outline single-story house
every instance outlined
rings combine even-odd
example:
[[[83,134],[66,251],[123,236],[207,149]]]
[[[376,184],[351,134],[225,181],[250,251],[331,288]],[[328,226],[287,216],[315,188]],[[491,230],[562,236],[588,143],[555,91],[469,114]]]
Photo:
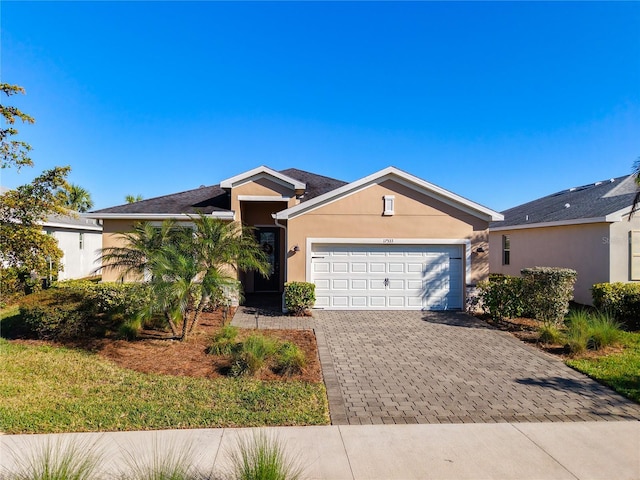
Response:
[[[62,215],[50,215],[42,225],[43,230],[57,239],[59,248],[64,252],[61,260],[62,268],[61,272],[52,272],[59,280],[83,278],[95,274],[96,268],[100,266],[100,252],[102,245],[102,226],[94,219]]]
[[[117,246],[122,240],[117,233],[129,230],[136,221],[158,222],[168,218],[189,221],[191,216],[202,213],[228,221],[236,221],[255,228],[257,238],[269,256],[272,274],[267,279],[252,273],[239,275],[245,292],[282,292],[286,281],[307,281],[316,284],[316,308],[335,309],[462,309],[465,304],[465,286],[471,286],[488,276],[488,229],[490,221],[503,219],[501,214],[396,168],[389,167],[350,183],[296,169],[277,171],[261,166],[222,181],[218,184],[91,212],[91,216],[103,221],[103,247]],[[104,280],[115,280],[115,272],[103,272]]]
[[[604,282],[629,282],[640,281],[640,215],[630,216],[631,208],[637,187],[634,175],[629,175],[564,190],[504,211],[504,221],[492,223],[490,228],[489,259],[491,272],[518,276],[522,268],[537,266],[564,267],[576,270],[575,301],[584,304],[592,304],[591,290],[592,284]]]

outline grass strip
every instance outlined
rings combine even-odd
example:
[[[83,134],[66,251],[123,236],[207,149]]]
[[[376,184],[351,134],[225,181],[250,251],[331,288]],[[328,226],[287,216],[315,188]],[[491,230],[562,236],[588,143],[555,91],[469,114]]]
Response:
[[[292,381],[280,382],[266,382],[248,378],[225,378],[213,380],[141,373],[121,368],[91,353],[59,347],[22,345],[0,339],[1,372],[0,379],[0,430],[8,434],[138,430],[178,428],[231,427],[291,425],[316,425],[330,423],[324,385]]]
[[[568,365],[610,387],[619,393],[635,401],[640,403],[640,333],[623,332],[620,339],[621,343],[625,348],[622,352],[594,358],[588,358],[570,359],[566,361]]]

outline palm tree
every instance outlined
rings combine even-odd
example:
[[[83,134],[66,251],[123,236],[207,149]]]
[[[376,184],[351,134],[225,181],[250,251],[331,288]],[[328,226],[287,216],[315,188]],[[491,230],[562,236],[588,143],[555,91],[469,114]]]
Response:
[[[635,182],[638,187],[636,194],[633,201],[631,211],[629,217],[630,221],[632,217],[637,211],[640,206],[640,156],[634,163],[633,167],[633,171],[632,173],[635,177]]]
[[[123,233],[125,247],[111,247],[103,249],[103,269],[117,268],[121,279],[128,278],[145,279],[150,286],[152,302],[140,311],[143,316],[162,314],[170,328],[174,338],[184,340],[197,324],[202,312],[215,295],[229,295],[238,288],[235,272],[239,270],[255,270],[266,276],[270,270],[267,258],[252,234],[251,230],[236,223],[228,223],[203,215],[193,219],[194,228],[180,226],[173,221],[166,221],[158,228],[146,223],[137,224],[131,232]]]
[[[130,203],[134,203],[143,200],[143,199],[142,195],[136,195],[136,196],[129,194],[125,196],[125,201],[130,204]]]
[[[57,191],[57,197],[63,206],[71,210],[78,212],[87,212],[93,205],[90,193],[82,187],[76,184],[70,184],[63,189]]]

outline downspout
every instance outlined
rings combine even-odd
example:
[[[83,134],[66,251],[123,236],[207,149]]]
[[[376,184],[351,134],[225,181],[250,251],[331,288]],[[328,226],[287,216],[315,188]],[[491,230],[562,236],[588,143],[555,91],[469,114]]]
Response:
[[[288,255],[287,257],[289,251],[288,247],[288,243],[287,226],[279,223],[275,213],[271,215],[276,226],[284,230],[284,240],[285,252],[283,262],[283,271],[284,283],[286,283],[288,279],[287,275],[288,265]],[[287,312],[285,304],[284,292],[283,290],[282,299],[282,312],[286,313]]]

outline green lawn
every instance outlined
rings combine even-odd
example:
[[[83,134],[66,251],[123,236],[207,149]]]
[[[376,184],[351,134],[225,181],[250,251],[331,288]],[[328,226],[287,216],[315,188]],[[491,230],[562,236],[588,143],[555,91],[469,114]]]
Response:
[[[11,434],[32,433],[99,431],[275,425],[312,425],[329,423],[328,407],[324,385],[298,382],[265,382],[247,378],[210,380],[206,379],[144,374],[120,368],[94,354],[65,348],[19,345],[0,338],[0,431]]]
[[[568,365],[609,386],[618,392],[640,403],[640,333],[623,332],[622,342],[625,347],[623,352],[592,359],[576,359],[566,360]]]

